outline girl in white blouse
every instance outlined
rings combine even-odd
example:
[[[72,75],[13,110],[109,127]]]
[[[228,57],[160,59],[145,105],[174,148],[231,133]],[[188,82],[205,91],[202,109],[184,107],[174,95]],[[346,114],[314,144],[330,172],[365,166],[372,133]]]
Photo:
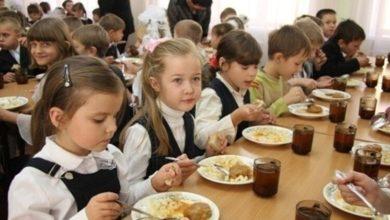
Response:
[[[181,182],[180,168],[174,163],[168,164],[155,174],[151,181],[135,183],[131,180],[123,155],[116,147],[108,144],[116,129],[117,117],[122,107],[125,94],[125,89],[122,82],[110,69],[106,64],[96,58],[81,56],[74,56],[66,59],[53,65],[48,74],[42,97],[37,103],[32,116],[32,131],[33,143],[35,147],[43,147],[30,161],[27,165],[15,178],[11,184],[9,192],[9,219],[117,219],[122,209],[120,202],[131,204],[144,196],[160,191],[164,191]]]
[[[123,144],[123,150],[130,168],[130,172],[133,179],[147,179],[157,170],[169,161],[166,157],[174,157],[179,159],[178,164],[182,171],[183,177],[183,181],[197,169],[196,161],[202,158],[206,149],[208,155],[217,154],[206,143],[210,134],[203,136],[197,135],[197,127],[194,123],[192,115],[188,113],[195,105],[200,96],[201,88],[201,58],[195,45],[190,40],[177,38],[160,43],[153,51],[145,56],[142,77],[144,101],[143,107],[124,130],[122,131],[121,140]],[[226,141],[221,141],[220,151],[226,145]]]

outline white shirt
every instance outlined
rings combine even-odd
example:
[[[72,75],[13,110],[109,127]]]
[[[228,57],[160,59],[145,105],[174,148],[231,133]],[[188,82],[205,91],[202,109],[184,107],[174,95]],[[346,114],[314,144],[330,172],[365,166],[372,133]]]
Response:
[[[26,167],[15,177],[11,184],[8,195],[9,213],[8,219],[87,219],[85,208],[77,212],[77,207],[74,198],[63,182],[59,178],[64,172],[71,170],[82,174],[93,173],[99,170],[98,164],[95,159],[102,159],[108,161],[114,161],[118,171],[118,177],[121,185],[120,198],[121,201],[126,201],[130,204],[134,203],[142,197],[155,193],[150,182],[140,182],[130,185],[131,180],[129,177],[127,165],[122,153],[114,145],[107,145],[108,150],[100,152],[92,152],[86,156],[79,156],[71,153],[56,144],[51,137],[46,139],[46,145],[34,156],[50,161],[54,162],[61,166],[54,177],[44,173],[37,169],[32,167]]]
[[[19,44],[15,50],[9,50],[10,53],[14,58],[17,62],[19,65],[20,63],[20,46]]]
[[[199,129],[199,136],[208,136],[215,133],[221,133],[227,136],[229,143],[232,143],[235,139],[236,134],[236,130],[231,119],[231,114],[227,115],[220,119],[220,117],[222,114],[222,103],[220,98],[217,94],[215,90],[211,88],[206,88],[201,92],[201,97],[197,104],[196,109],[196,117],[195,122]],[[244,106],[244,96],[247,90],[241,90],[237,92],[218,72],[216,78],[220,80],[228,89],[231,94],[239,107]]]
[[[137,180],[141,180],[146,176],[147,168],[149,164],[149,160],[152,155],[152,148],[150,139],[147,131],[143,125],[136,123],[127,129],[126,134],[126,139],[123,150],[126,160],[129,165],[131,179]],[[181,152],[183,152],[185,147],[185,136],[184,121],[183,116],[185,112],[177,111],[169,107],[158,99],[156,101],[161,112],[163,116],[167,122],[171,130]],[[194,142],[198,147],[203,149],[203,143],[206,143],[208,136],[203,136],[207,138],[203,139],[197,134],[196,123],[194,126],[195,137],[194,135]],[[196,158],[198,161],[202,156]]]

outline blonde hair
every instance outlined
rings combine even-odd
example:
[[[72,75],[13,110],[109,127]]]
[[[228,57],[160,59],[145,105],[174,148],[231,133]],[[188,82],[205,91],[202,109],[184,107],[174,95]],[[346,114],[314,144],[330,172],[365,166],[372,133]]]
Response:
[[[285,25],[281,27],[281,28],[271,32],[269,35],[268,44],[268,55],[270,60],[272,60],[275,53],[282,53],[285,59],[294,56],[298,54],[303,50],[304,52],[304,56],[308,56],[311,52],[311,47],[310,42],[308,38],[302,30],[295,26],[291,25]]]
[[[60,54],[59,61],[65,58],[73,55],[73,49],[71,46],[71,39],[67,25],[60,19],[51,17],[49,18],[45,18],[38,21],[30,28],[27,34],[28,49],[31,51],[31,41],[39,41],[54,42],[58,49]],[[32,59],[32,66],[37,67],[38,65],[34,59]]]
[[[202,38],[203,32],[202,28],[200,24],[194,21],[189,19],[184,19],[186,20],[182,20],[177,23],[174,28],[174,32],[178,38],[186,38],[194,42],[195,44],[196,45],[200,43]]]
[[[85,25],[75,30],[72,36],[73,39],[78,41],[84,46],[88,48],[92,47],[96,47],[98,57],[102,58],[103,57],[104,57],[109,47],[109,40],[110,40],[107,32],[100,26],[96,24],[92,24],[88,25]]]
[[[140,118],[145,117],[147,121],[146,127],[154,130],[158,141],[159,145],[156,151],[157,155],[167,155],[171,149],[167,132],[163,124],[163,120],[162,115],[157,105],[156,100],[159,94],[154,90],[150,84],[151,77],[159,79],[161,74],[165,71],[167,59],[172,56],[177,56],[181,57],[187,55],[195,56],[201,64],[201,57],[196,47],[193,42],[187,39],[179,38],[175,39],[169,40],[159,44],[152,53],[148,53],[145,58],[144,61],[142,73],[142,79],[144,103],[142,109],[137,114],[126,126],[121,133],[120,146],[122,147],[125,142],[127,129],[134,123],[138,121]]]
[[[310,41],[310,42],[312,46],[317,45],[322,46],[324,42],[323,33],[322,35],[322,30],[314,21],[307,17],[306,18],[302,18],[296,21],[294,25],[296,26],[304,32]]]
[[[22,33],[22,27],[20,23],[16,18],[4,16],[5,17],[0,17],[0,26],[2,25],[6,25],[6,24],[10,25],[11,28],[17,33]]]

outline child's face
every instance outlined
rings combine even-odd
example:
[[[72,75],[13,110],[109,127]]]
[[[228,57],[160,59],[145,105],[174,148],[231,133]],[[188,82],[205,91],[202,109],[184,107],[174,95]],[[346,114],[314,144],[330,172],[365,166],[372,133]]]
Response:
[[[278,72],[280,76],[282,76],[283,79],[288,80],[289,79],[295,74],[302,70],[302,66],[305,61],[308,57],[304,55],[304,51],[302,50],[300,53],[290,57],[286,58],[282,57],[278,66]]]
[[[116,122],[116,118],[122,104],[123,96],[119,94],[93,93],[86,101],[86,103],[79,108],[70,119],[64,115],[64,121],[56,128],[60,131],[57,134],[58,143],[63,147],[72,152],[79,155],[85,155],[92,151],[100,152],[106,148],[115,132],[117,128]],[[92,93],[92,91],[88,91],[88,93]]]
[[[118,30],[111,30],[109,31],[110,41],[113,42],[117,42],[121,41],[124,35],[123,30],[124,32],[124,29],[120,29]]]
[[[72,9],[73,5],[73,2],[72,1],[68,1],[65,6],[65,8],[66,12],[67,12],[71,14],[73,13]]]
[[[220,41],[220,37],[213,33],[211,35],[211,44],[212,48],[217,49],[217,47]]]
[[[230,63],[224,63],[223,61],[219,61],[222,62],[221,69],[222,69],[221,73],[225,80],[237,91],[241,89],[248,89],[251,85],[252,81],[255,79],[258,68],[258,65],[243,65],[235,61],[234,61]]]
[[[16,49],[19,43],[18,42],[18,38],[20,37],[20,33],[19,33],[13,28],[12,28],[10,24],[3,24],[5,25],[0,25],[0,47],[7,50]]]
[[[361,44],[362,44],[362,40],[355,40],[348,43],[347,43],[343,40],[340,39],[339,41],[339,45],[341,49],[342,52],[346,54],[347,57],[351,57],[355,55],[359,49]]]
[[[30,13],[28,14],[31,20],[32,21],[36,21],[40,19],[42,18],[40,17],[42,17],[40,13]]]
[[[43,66],[50,66],[56,62],[59,58],[60,57],[60,53],[56,43],[47,41],[31,41],[30,44],[30,52],[33,58],[38,65]]]
[[[321,49],[321,45],[317,45],[312,43],[312,47],[309,59],[314,59],[316,56],[316,52]]]
[[[85,46],[86,45],[84,45],[79,41],[75,39],[72,40],[72,45],[75,51],[78,55],[91,55]]]
[[[100,18],[97,14],[93,14],[93,19],[94,23],[98,23],[100,19]]]
[[[166,66],[165,71],[158,76],[159,77],[150,79],[151,87],[158,93],[158,97],[167,105],[171,108],[180,111],[187,112],[193,108],[200,97],[201,89],[201,65],[199,59],[190,54],[183,56],[172,56],[164,58],[164,61]]]
[[[325,14],[321,19],[324,24],[323,29],[323,30],[325,37],[330,38],[334,34],[336,27],[337,19],[335,14]]]
[[[84,14],[82,10],[72,10],[74,16],[80,18],[82,18]]]

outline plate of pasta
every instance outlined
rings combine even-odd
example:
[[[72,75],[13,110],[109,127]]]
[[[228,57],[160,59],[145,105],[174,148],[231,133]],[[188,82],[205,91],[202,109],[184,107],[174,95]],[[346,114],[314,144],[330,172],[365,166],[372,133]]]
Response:
[[[1,97],[0,100],[0,108],[3,109],[10,110],[18,108],[23,106],[27,104],[28,103],[28,99],[26,97],[18,96],[9,96],[7,97]]]
[[[253,182],[253,159],[247,157],[235,155],[220,155],[218,156],[209,157],[199,162],[199,167],[197,171],[202,177],[210,181],[217,183],[229,185],[242,185],[249,184]],[[226,175],[216,168],[214,165],[216,165],[227,171],[228,171],[229,175]]]
[[[292,131],[289,129],[277,126],[269,125],[261,125],[257,126],[254,126],[246,128],[242,133],[242,134],[247,140],[264,145],[281,145],[288,144],[292,142]]]
[[[337,90],[329,89],[316,89],[312,91],[313,97],[314,95],[317,99],[318,98],[328,101],[341,100],[347,100],[351,98],[352,97],[349,93]]]
[[[362,217],[369,218],[374,217],[373,214],[369,208],[367,207],[352,205],[348,203],[342,198],[339,190],[338,189],[337,185],[336,185],[332,183],[328,183],[323,189],[323,195],[326,201],[332,205],[333,206],[341,210],[354,215]]]
[[[148,196],[138,201],[134,206],[136,208],[142,210],[151,214],[161,219],[170,218],[182,218],[186,217],[188,219],[215,220],[218,220],[220,215],[219,210],[215,203],[209,199],[203,196],[196,194],[188,192],[165,192]],[[131,212],[131,219],[140,219],[146,217],[145,215],[135,212]]]

